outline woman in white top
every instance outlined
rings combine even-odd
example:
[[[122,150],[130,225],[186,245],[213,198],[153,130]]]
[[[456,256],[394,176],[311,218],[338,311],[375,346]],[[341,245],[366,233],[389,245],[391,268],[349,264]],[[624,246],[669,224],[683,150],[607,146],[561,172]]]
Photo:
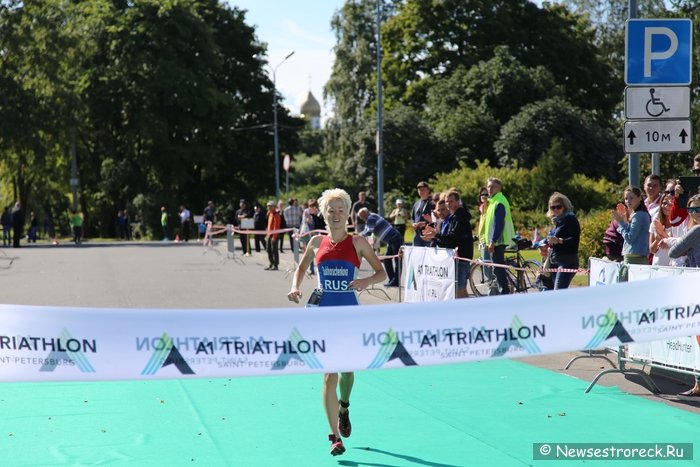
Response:
[[[688,222],[689,218],[687,218],[680,224],[676,226],[672,226],[669,217],[673,199],[673,194],[665,193],[660,202],[660,208],[650,227],[650,253],[653,253],[652,265],[663,266],[684,266],[686,257],[672,258],[669,255],[669,249],[688,231]]]

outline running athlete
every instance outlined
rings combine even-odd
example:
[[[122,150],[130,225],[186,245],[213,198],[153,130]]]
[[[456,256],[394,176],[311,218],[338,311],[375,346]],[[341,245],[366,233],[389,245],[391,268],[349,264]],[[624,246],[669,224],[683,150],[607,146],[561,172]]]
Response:
[[[315,260],[318,272],[318,288],[322,293],[318,306],[358,305],[357,292],[386,279],[386,274],[380,261],[366,239],[360,236],[350,236],[347,231],[346,224],[351,206],[351,199],[345,191],[340,189],[325,190],[319,200],[319,208],[325,219],[328,235],[316,235],[310,241],[295,272],[288,299],[298,304],[302,296],[299,287],[311,262]],[[351,433],[351,425],[349,415],[350,396],[354,381],[354,373],[324,374],[323,395],[324,408],[330,427],[331,433],[328,437],[331,444],[331,455],[342,455],[345,451],[341,436],[348,438]],[[357,273],[363,258],[367,260],[374,271],[374,275],[364,278],[357,278]],[[336,394],[339,385],[340,397]]]

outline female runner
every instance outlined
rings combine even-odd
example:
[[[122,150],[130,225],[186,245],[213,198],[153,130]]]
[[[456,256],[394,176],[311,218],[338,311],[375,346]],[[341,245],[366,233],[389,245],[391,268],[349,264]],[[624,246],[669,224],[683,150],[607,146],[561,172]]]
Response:
[[[288,299],[296,303],[300,301],[302,294],[299,287],[310,264],[314,259],[318,272],[318,287],[314,294],[321,292],[319,306],[358,305],[357,293],[371,285],[386,280],[386,274],[373,249],[364,237],[348,235],[346,226],[351,206],[350,196],[343,190],[337,188],[324,191],[319,201],[319,208],[325,219],[328,235],[315,235],[309,242],[294,275]],[[341,437],[349,437],[351,433],[351,426],[349,415],[350,396],[354,381],[354,373],[324,374],[323,395],[323,402],[331,433],[328,437],[331,443],[331,453],[334,456],[342,454],[346,451]],[[356,278],[363,257],[374,270],[374,275],[364,278]],[[335,390],[339,386],[340,398]]]

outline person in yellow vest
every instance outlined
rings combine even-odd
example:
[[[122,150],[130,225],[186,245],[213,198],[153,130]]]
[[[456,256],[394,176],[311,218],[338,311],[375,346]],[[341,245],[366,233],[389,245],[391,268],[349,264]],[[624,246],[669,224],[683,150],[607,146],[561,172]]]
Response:
[[[499,178],[489,177],[487,185],[487,189],[489,196],[489,203],[484,216],[484,220],[479,227],[479,241],[486,245],[494,264],[505,264],[504,255],[506,247],[512,244],[515,234],[509,202],[502,192],[502,182]],[[494,272],[499,286],[498,294],[510,294],[510,289],[505,268],[495,267]],[[492,294],[496,294],[496,290],[492,290]]]
[[[75,210],[71,210],[71,225],[73,229],[74,235],[74,243],[77,245],[81,244],[82,238],[82,232],[83,218],[81,213]]]

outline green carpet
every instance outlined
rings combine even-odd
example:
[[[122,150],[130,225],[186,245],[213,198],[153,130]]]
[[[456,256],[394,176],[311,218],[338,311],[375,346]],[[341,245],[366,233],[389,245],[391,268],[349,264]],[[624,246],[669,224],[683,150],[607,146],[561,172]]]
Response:
[[[357,373],[351,408],[354,435],[346,441],[347,453],[335,458],[329,455],[326,424],[321,405],[321,375],[207,380],[134,382],[2,384],[0,390],[0,466],[101,465],[156,466],[200,465],[205,466],[428,466],[432,467],[554,465],[563,463],[531,460],[533,442],[693,442],[700,439],[700,416],[623,393],[616,389],[597,386],[591,394],[584,394],[586,382],[507,359],[448,366],[385,370]],[[699,452],[692,462],[647,462],[643,465],[698,465]],[[581,461],[567,461],[566,466],[580,465]],[[632,465],[635,461],[618,461],[623,465]]]

